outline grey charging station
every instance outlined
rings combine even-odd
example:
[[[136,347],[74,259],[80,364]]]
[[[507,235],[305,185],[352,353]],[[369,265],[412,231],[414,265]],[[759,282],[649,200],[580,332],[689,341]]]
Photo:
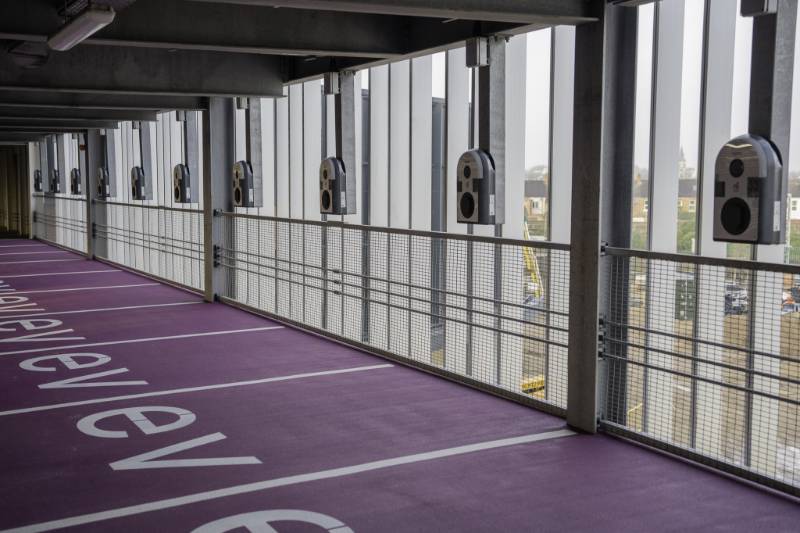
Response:
[[[458,160],[456,192],[457,222],[481,225],[499,225],[505,222],[505,43],[504,39],[478,37],[468,40],[466,46],[466,67],[474,69],[473,83],[477,83],[477,97],[478,130],[477,147],[462,154]]]
[[[763,137],[747,134],[735,138],[726,143],[718,153],[715,166],[714,213],[714,239],[720,241],[760,244],[778,244],[785,242],[786,220],[786,202],[782,180],[783,174],[781,160],[777,150]]]
[[[233,205],[236,207],[254,207],[254,202],[253,173],[251,165],[248,161],[242,160],[235,163],[233,167],[232,179],[233,195]]]
[[[261,100],[257,98],[249,98],[239,97],[237,101],[237,108],[245,111],[245,141],[246,155],[244,160],[237,161],[233,166],[232,173],[232,180],[233,202],[234,207],[260,207],[262,202],[261,178],[262,174],[261,118]]]
[[[49,193],[61,193],[60,182],[60,174],[59,169],[54,168],[50,170],[50,184]]]
[[[176,120],[182,124],[182,146],[183,162],[176,164],[173,168],[173,199],[175,203],[191,203],[196,201],[193,196],[192,179],[197,173],[198,166],[197,161],[199,155],[197,147],[197,112],[191,111],[176,111]]]
[[[131,198],[135,200],[148,200],[152,199],[152,185],[151,181],[152,171],[152,167],[150,155],[151,150],[150,135],[150,125],[147,123],[134,122],[133,127],[134,131],[138,131],[141,165],[132,167],[130,175],[131,183]]]
[[[789,135],[791,128],[791,100],[793,77],[796,3],[770,0],[743,0],[740,7],[741,16],[753,18],[753,45],[751,61],[748,133],[730,140],[721,147],[715,162],[713,239],[717,241],[747,243],[761,245],[778,245],[786,243],[788,176],[784,157],[789,151]],[[765,254],[781,261],[783,254],[780,249],[770,252],[755,247],[752,251],[752,259],[759,259]]]
[[[114,197],[115,193],[115,181],[112,173],[116,168],[116,157],[114,149],[114,139],[113,132],[108,132],[102,129],[100,132],[100,149],[102,156],[102,161],[97,170],[97,198],[103,200]]]
[[[496,224],[496,184],[494,164],[489,153],[479,149],[475,149],[466,152],[460,156],[457,167],[457,221],[461,223],[484,224]]]
[[[81,194],[82,189],[81,182],[81,174],[79,168],[73,168],[70,173],[70,194],[77,195]]]
[[[335,108],[336,156],[324,159],[320,165],[319,176],[320,214],[337,215],[355,214],[357,210],[355,170],[357,166],[355,154],[355,99],[356,95],[355,76],[352,72],[333,73],[326,74],[324,81],[325,94],[334,96]]]

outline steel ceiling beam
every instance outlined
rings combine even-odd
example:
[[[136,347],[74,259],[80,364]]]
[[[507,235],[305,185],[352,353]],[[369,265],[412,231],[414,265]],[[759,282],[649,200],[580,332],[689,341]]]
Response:
[[[409,24],[405,33],[408,44],[405,57],[415,57],[460,46],[470,37],[489,35],[513,35],[542,28],[542,25],[521,25],[499,22],[449,21],[418,19],[417,23]],[[365,68],[390,63],[391,59],[374,60],[359,58],[339,58],[316,57],[312,58],[286,58],[287,65],[285,70],[287,80],[303,80],[319,76],[326,72]]]
[[[25,119],[0,119],[0,130],[27,132],[34,131],[79,131],[87,129],[118,129],[118,122],[114,121],[97,121],[81,120],[50,122],[40,122],[34,123]]]
[[[584,0],[392,0],[193,0],[198,2],[221,3],[293,9],[365,13],[388,15],[481,21],[506,22],[524,24],[572,25],[598,20],[592,12],[592,2]]]
[[[84,41],[82,45],[136,47],[288,56],[381,59],[391,58],[416,52],[429,45],[418,42],[420,38],[442,45],[456,32],[461,39],[475,34],[475,20],[458,20],[445,18],[376,14],[365,11],[351,12],[299,9],[268,9],[255,5],[199,2],[184,0],[162,0],[158,2],[137,2],[131,6],[110,25]],[[0,2],[0,39],[44,43],[61,25],[60,18],[52,16],[54,11],[48,0],[29,0],[25,2]],[[536,24],[552,25],[554,21],[546,17],[527,17],[521,21],[502,21],[505,27]],[[452,31],[458,25],[471,29],[468,34]],[[479,19],[482,24],[493,23],[491,16]]]
[[[9,54],[0,54],[0,88],[23,90],[32,89],[45,89],[51,91],[127,94],[250,96],[281,96],[283,82],[280,57],[193,51],[174,51],[145,48],[78,46],[67,52],[52,53],[44,65],[38,68],[24,68],[16,64]]]
[[[53,122],[75,120],[102,120],[125,121],[157,121],[157,112],[148,110],[120,110],[76,109],[36,107],[28,108],[17,106],[6,106],[0,103],[0,119],[24,118],[29,120],[33,123],[44,121]]]
[[[99,94],[67,92],[52,92],[40,90],[7,90],[0,89],[0,105],[29,108],[101,110],[142,111],[154,111],[180,109],[191,110],[201,110],[207,108],[207,98],[194,96],[162,95]]]
[[[241,5],[234,8],[225,4],[200,3],[183,0],[161,0],[157,2],[137,2],[125,9],[113,23],[82,43],[88,45],[149,47],[275,55],[333,55],[343,57],[390,57],[402,53],[405,41],[397,17],[378,16],[366,13],[318,12],[264,9],[256,6]],[[25,41],[45,42],[63,24],[49,0],[26,0],[26,2],[0,2],[0,38]],[[331,30],[336,30],[335,38],[331,38]]]
[[[157,93],[234,96],[280,96],[274,84],[315,77],[327,71],[364,67],[452,47],[475,35],[512,34],[558,24],[575,24],[593,19],[587,15],[587,0],[516,0],[512,3],[483,0],[408,0],[368,2],[364,0],[344,2],[325,0],[262,1],[258,0],[218,0],[214,2],[187,0],[168,0],[135,2],[111,24],[68,53],[48,52],[43,42],[63,24],[49,0],[29,0],[25,2],[0,2],[0,38],[37,43],[32,53],[50,54],[42,67],[35,69],[17,69],[13,76],[0,76],[0,86],[33,87],[138,93]]]
[[[0,143],[19,143],[36,142],[40,140],[44,137],[44,133],[26,133],[12,132],[0,131]]]

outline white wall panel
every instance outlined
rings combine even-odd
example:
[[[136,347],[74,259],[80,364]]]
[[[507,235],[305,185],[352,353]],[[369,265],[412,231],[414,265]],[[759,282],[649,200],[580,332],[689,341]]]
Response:
[[[469,81],[464,48],[447,51],[447,77],[446,81],[447,103],[447,133],[446,164],[447,198],[446,231],[453,233],[466,233],[467,225],[457,223],[456,172],[458,159],[469,147]],[[468,328],[461,323],[450,322],[446,323],[445,341],[445,368],[462,374],[466,372],[466,351]],[[450,243],[447,248],[446,261],[446,289],[458,293],[466,293],[467,266],[466,261],[466,246],[461,243]],[[448,307],[447,316],[457,320],[466,320],[466,313],[454,307]],[[466,308],[466,298],[447,296],[448,305]]]
[[[681,115],[681,89],[685,0],[675,0],[657,5],[656,44],[652,154],[653,167],[651,171],[653,201],[650,210],[651,247],[654,251],[677,252],[677,227],[676,208],[678,200],[678,166],[680,151]],[[651,369],[647,371],[646,430],[659,438],[671,440],[673,424],[673,400],[675,380],[673,375]],[[670,333],[674,331],[674,287],[676,271],[674,262],[652,264],[648,279],[651,310],[658,310],[649,314],[647,327]],[[673,357],[652,350],[647,353],[648,364],[671,368]],[[660,335],[651,337],[650,345],[669,354],[674,351],[673,338]]]
[[[432,57],[429,55],[411,60],[411,108],[410,112],[411,142],[410,228],[431,231],[432,167]],[[411,300],[409,306],[423,313],[410,313],[410,357],[416,360],[429,363],[431,354],[431,329],[430,304]],[[413,286],[431,287],[431,238],[411,238],[408,259],[410,265],[408,279]],[[410,296],[431,301],[431,291],[412,289]]]
[[[387,227],[389,222],[389,66],[381,66],[370,69],[370,225],[378,227]],[[370,308],[370,343],[382,349],[388,349],[388,307],[374,302],[379,301],[388,301],[384,293],[372,292]],[[372,277],[382,279],[388,275],[388,239],[385,233],[372,233],[370,245],[370,272]],[[388,290],[385,283],[373,282],[373,286],[381,290]]]
[[[410,60],[390,64],[389,149],[390,156],[389,179],[389,226],[396,228],[410,228],[410,188],[411,184],[410,151]],[[389,309],[389,348],[392,352],[404,355],[409,354],[410,320],[408,312],[399,307],[408,307],[408,298],[393,296],[390,301],[398,306]],[[390,292],[404,295],[407,288],[401,284],[409,282],[409,267],[408,263],[409,251],[408,240],[405,236],[389,235],[389,280],[400,283],[391,285]]]

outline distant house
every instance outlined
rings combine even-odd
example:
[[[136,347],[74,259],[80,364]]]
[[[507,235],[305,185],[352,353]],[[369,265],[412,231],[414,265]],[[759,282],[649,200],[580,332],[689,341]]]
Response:
[[[525,181],[525,201],[524,206],[526,218],[530,219],[543,216],[547,214],[548,204],[548,183],[540,179],[530,179]]]
[[[788,193],[789,197],[789,212],[790,220],[800,220],[800,177],[789,178],[789,189]]]
[[[649,209],[649,200],[650,192],[648,179],[639,179],[634,182],[632,204],[632,212],[633,222],[645,222]],[[678,210],[691,213],[696,212],[697,206],[697,180],[692,178],[679,179],[678,202]]]
[[[637,223],[643,223],[647,221],[647,215],[649,208],[649,180],[645,178],[641,178],[641,173],[639,173],[633,187],[632,210],[632,222]]]
[[[697,180],[691,178],[679,179],[678,206],[678,211],[696,212],[697,206]]]

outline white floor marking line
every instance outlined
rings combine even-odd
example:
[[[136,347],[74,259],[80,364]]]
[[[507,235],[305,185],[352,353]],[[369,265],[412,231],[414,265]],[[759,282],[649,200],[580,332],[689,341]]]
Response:
[[[41,244],[14,244],[12,245],[0,245],[0,248],[13,248],[26,247],[30,247],[49,248],[49,246]]]
[[[119,272],[123,272],[118,269],[105,269],[103,270],[94,270],[86,271],[66,272],[46,273],[26,274],[22,274],[8,275],[4,276],[0,275],[0,278],[4,279],[9,278],[17,278],[38,277],[47,276],[68,275],[91,274],[100,273]]]
[[[378,364],[333,370],[303,373],[252,380],[225,383],[174,389],[110,397],[37,406],[6,411],[0,411],[0,416],[16,415],[79,406],[136,399],[221,389],[231,388],[316,377],[343,374],[389,368],[395,366],[391,364]]]
[[[73,252],[68,252],[64,250],[50,250],[46,251],[36,251],[14,252],[0,252],[0,256],[15,255],[23,255],[44,254],[51,254],[58,253],[62,254],[67,253],[71,253]]]
[[[33,290],[11,291],[0,291],[0,294],[7,294],[11,295],[26,294],[51,293],[64,292],[95,290],[107,289],[130,288],[152,286],[159,286],[159,283],[142,283],[138,284],[117,285],[109,286],[85,287],[55,289]]]
[[[20,261],[0,262],[0,265],[20,264],[35,263],[59,262],[76,261],[87,261],[83,258],[71,258],[69,259],[52,259],[40,260]]]
[[[262,491],[275,488],[328,479],[337,478],[404,465],[435,460],[483,451],[573,436],[575,432],[565,429],[548,432],[490,441],[392,458],[384,460],[304,474],[272,479],[229,487],[114,509],[35,524],[6,530],[6,533],[35,533],[93,523],[182,506],[232,496]]]
[[[78,310],[64,311],[54,311],[16,315],[2,315],[2,320],[12,320],[27,318],[34,318],[46,316],[55,316],[75,314],[81,314],[97,312],[116,311],[153,308],[190,305],[203,304],[203,301],[188,301],[182,302],[156,304],[147,304],[127,306]]]
[[[116,345],[167,340],[173,340],[189,338],[223,335],[284,329],[284,326],[267,326],[263,327],[241,329],[177,335],[115,341],[108,341],[52,347],[0,352],[0,356],[43,352],[44,351],[56,353],[58,351],[79,348],[102,346]]]

